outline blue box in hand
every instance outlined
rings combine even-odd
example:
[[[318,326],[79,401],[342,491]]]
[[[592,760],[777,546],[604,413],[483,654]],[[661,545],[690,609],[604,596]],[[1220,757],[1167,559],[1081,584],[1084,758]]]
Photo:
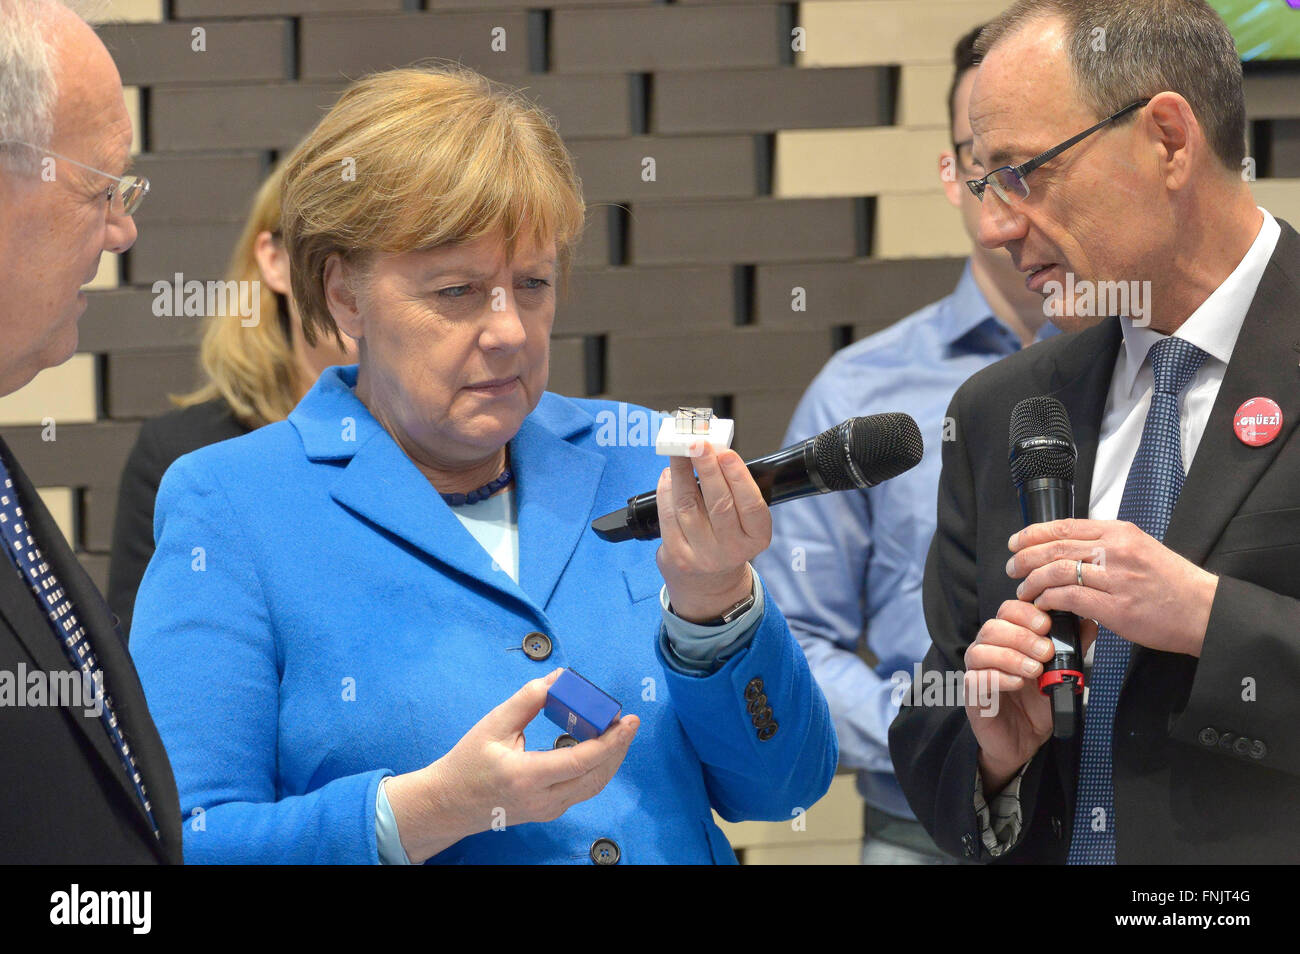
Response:
[[[549,689],[544,711],[547,718],[580,742],[595,738],[611,726],[621,715],[621,704],[571,669],[565,669]]]

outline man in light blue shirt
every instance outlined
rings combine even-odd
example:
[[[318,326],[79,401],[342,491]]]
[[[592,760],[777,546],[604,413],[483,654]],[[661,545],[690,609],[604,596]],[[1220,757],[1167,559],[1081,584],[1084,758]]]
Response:
[[[915,469],[865,492],[831,494],[790,502],[773,509],[773,543],[755,562],[801,646],[830,706],[840,743],[840,766],[858,771],[858,787],[867,805],[863,863],[935,863],[948,860],[915,820],[896,781],[888,750],[887,734],[917,664],[931,645],[921,603],[922,572],[935,523],[942,440],[956,437],[945,429],[945,413],[953,393],[972,373],[1056,330],[1045,321],[1042,296],[1029,291],[1004,249],[987,250],[974,241],[980,205],[962,182],[985,172],[973,165],[968,106],[977,63],[973,49],[978,27],[957,42],[949,101],[953,149],[940,154],[940,177],[949,201],[960,210],[973,250],[955,291],[882,331],[838,352],[809,387],[790,422],[785,444],[811,436],[851,416],[903,410],[917,419],[925,444],[924,458]],[[864,646],[873,658],[870,664],[858,650]]]

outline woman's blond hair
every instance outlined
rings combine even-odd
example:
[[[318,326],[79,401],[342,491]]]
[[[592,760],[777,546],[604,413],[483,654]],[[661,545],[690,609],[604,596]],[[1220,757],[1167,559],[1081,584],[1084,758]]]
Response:
[[[175,405],[185,407],[221,398],[229,405],[236,419],[253,428],[286,418],[296,404],[300,391],[286,300],[263,282],[254,250],[258,234],[264,231],[277,235],[280,229],[280,196],[283,174],[283,165],[268,177],[256,193],[247,222],[232,254],[226,277],[231,282],[258,282],[261,320],[253,327],[245,327],[240,319],[218,315],[208,316],[200,347],[199,363],[207,382],[188,394],[170,397]]]
[[[442,65],[425,65],[371,74],[349,87],[318,125],[285,161],[281,225],[289,254],[292,289],[306,340],[314,344],[318,336],[331,335],[342,344],[343,338],[328,309],[323,286],[324,266],[332,254],[363,271],[371,254],[421,250],[472,242],[490,235],[502,235],[509,256],[521,241],[539,245],[555,241],[561,275],[565,274],[583,227],[584,207],[575,167],[549,116],[517,91],[501,86],[466,68]]]

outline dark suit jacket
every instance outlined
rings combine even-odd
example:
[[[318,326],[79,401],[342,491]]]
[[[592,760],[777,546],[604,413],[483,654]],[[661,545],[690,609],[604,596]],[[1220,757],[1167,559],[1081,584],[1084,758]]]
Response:
[[[1134,647],[1116,712],[1113,742],[1117,859],[1120,863],[1300,862],[1300,530],[1300,266],[1300,236],[1283,222],[1282,235],[1256,292],[1163,542],[1220,578],[1200,658]],[[1084,331],[1043,341],[976,374],[957,392],[950,407],[958,439],[944,443],[937,528],[925,573],[924,606],[933,644],[923,667],[941,672],[962,669],[965,649],[1019,583],[1006,575],[1007,539],[1023,525],[1006,458],[1008,424],[1012,406],[1027,396],[1053,394],[1069,411],[1079,452],[1075,512],[1086,517],[1100,425],[1122,331],[1113,317]],[[905,706],[891,728],[890,747],[898,778],[918,818],[941,847],[955,855],[988,860],[972,803],[978,746],[962,707]],[[1073,819],[1073,780],[1077,775],[1078,747],[1052,740],[1031,761],[1020,792],[1026,824],[1017,845],[1002,858],[1012,862],[1065,862]],[[1255,396],[1271,397],[1282,407],[1285,427],[1273,443],[1248,447],[1233,434],[1232,417],[1239,404]]]
[[[162,476],[170,465],[182,455],[217,442],[244,435],[249,429],[233,417],[228,404],[223,400],[214,400],[171,411],[143,423],[121,477],[112,539],[107,596],[108,603],[120,619],[123,632],[129,637],[136,594],[146,568],[154,552],[153,516],[155,499]]]
[[[126,771],[98,716],[81,707],[7,706],[0,710],[0,863],[71,863],[75,864],[180,863],[182,859],[181,824],[178,796],[170,764],[152,720],[126,644],[107,605],[83,569],[6,444],[0,438],[0,451],[20,496],[33,535],[70,598],[104,672],[105,684],[144,780],[162,839],[156,839]],[[73,671],[36,598],[6,557],[0,557],[0,669],[17,674],[20,663],[29,672]]]

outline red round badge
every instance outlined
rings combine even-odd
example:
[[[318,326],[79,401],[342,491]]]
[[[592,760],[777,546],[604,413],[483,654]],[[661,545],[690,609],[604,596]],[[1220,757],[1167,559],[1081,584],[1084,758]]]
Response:
[[[1242,442],[1253,447],[1263,446],[1274,440],[1281,431],[1283,420],[1282,413],[1277,403],[1267,397],[1255,397],[1243,403],[1235,413],[1233,423],[1235,433]]]

